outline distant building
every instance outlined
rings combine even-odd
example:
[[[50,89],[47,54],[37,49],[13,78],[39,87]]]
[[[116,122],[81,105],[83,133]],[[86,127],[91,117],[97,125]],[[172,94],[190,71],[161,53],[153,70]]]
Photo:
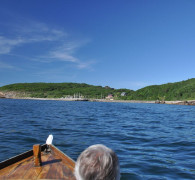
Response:
[[[126,92],[122,92],[121,95],[122,96],[126,96]]]
[[[113,100],[114,96],[111,94],[110,94],[105,98],[108,100]]]

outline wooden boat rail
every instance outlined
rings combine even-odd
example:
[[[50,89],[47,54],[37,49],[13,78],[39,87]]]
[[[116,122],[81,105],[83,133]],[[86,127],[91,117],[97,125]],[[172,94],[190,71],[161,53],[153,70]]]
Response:
[[[13,157],[4,161],[0,162],[0,170],[8,166],[18,162],[19,161],[20,161],[31,156],[33,156],[33,150],[28,150],[30,151],[27,151],[23,153]],[[41,146],[41,151],[44,151],[46,149],[47,145],[45,144]]]
[[[26,152],[2,162],[0,162],[0,179],[66,179],[75,180],[74,173],[74,168],[75,164],[74,160],[73,160],[53,145],[49,145],[50,149],[49,148],[49,152],[47,148],[49,146],[45,144],[41,146],[40,145],[41,161],[41,166],[37,167],[36,165],[35,167],[35,156],[33,156],[33,154],[35,155],[32,150]]]

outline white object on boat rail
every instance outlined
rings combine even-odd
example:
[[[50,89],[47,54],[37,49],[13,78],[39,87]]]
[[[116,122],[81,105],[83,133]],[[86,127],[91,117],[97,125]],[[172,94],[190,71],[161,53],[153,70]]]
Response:
[[[47,146],[48,145],[52,144],[53,139],[53,135],[51,134],[50,134],[47,139],[46,142]]]

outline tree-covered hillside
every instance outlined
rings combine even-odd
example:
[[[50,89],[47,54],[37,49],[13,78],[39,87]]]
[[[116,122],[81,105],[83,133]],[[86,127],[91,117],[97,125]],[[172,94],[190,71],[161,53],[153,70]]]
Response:
[[[145,87],[136,91],[125,89],[114,89],[107,86],[105,87],[99,86],[95,86],[82,83],[83,84],[77,83],[20,83],[8,85],[0,87],[0,91],[5,92],[16,92],[22,96],[48,98],[58,98],[77,95],[81,95],[87,98],[104,98],[111,94],[114,96],[114,99],[131,100],[158,100],[156,99],[163,100],[191,100],[195,99],[195,78],[193,78],[188,80],[174,83],[170,83],[159,85],[154,85]]]
[[[141,100],[158,100],[156,99],[163,100],[188,100],[195,99],[195,78],[189,80],[173,83],[168,83],[166,84],[149,86],[138,90],[134,93],[132,99]]]
[[[7,86],[0,87],[0,91],[10,91],[18,93],[19,91],[22,96],[38,97],[45,98],[58,98],[77,95],[83,96],[86,98],[104,98],[109,95],[107,94],[112,94],[116,96],[117,96],[118,93],[120,95],[121,90],[116,90],[112,88],[108,87],[95,86],[82,83],[83,84],[75,83],[16,83],[18,84],[5,85]],[[130,90],[126,90],[126,91],[131,92]]]

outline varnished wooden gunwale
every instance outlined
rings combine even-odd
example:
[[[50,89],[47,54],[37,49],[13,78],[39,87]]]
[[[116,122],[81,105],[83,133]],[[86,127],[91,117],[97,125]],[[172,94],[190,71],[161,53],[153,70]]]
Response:
[[[7,160],[3,162],[1,162],[0,179],[70,179],[75,180],[74,173],[74,168],[75,164],[74,160],[73,160],[58,149],[54,146],[50,145],[51,152],[47,153],[43,152],[46,148],[46,144],[41,147],[42,153],[41,152],[42,156],[41,155],[42,162],[42,166],[38,167],[34,167],[33,152],[32,150],[19,155],[13,158]]]
[[[27,151],[23,153],[13,157],[4,161],[0,162],[0,170],[8,166],[18,162],[31,156],[33,156],[33,150],[28,150],[30,151]],[[45,144],[41,146],[41,151],[44,151],[46,148],[46,144]]]

